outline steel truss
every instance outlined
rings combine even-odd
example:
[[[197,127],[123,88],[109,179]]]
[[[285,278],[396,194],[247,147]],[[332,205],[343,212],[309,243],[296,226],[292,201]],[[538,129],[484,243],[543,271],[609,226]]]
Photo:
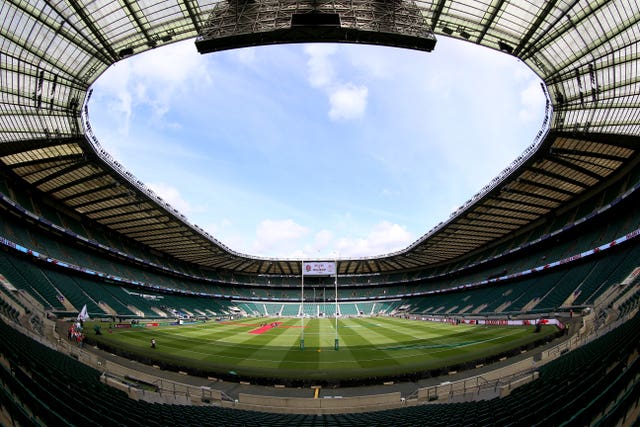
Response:
[[[393,0],[388,1],[376,0],[360,0],[324,1],[304,0],[294,1],[262,0],[256,1],[221,1],[213,8],[196,43],[200,52],[205,53],[238,47],[238,43],[249,46],[288,42],[339,42],[376,44],[430,51],[434,48],[436,39],[421,11],[413,1]]]

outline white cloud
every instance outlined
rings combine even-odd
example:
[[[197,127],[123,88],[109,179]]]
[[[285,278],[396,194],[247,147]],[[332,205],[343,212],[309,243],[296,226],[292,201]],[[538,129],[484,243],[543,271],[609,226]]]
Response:
[[[518,116],[520,120],[527,122],[534,120],[540,117],[541,111],[543,111],[545,103],[545,98],[540,85],[540,81],[536,79],[531,79],[525,89],[521,91],[520,95],[521,107]]]
[[[118,62],[113,65],[104,73],[98,78],[97,82],[103,91],[107,93],[117,93],[121,91],[123,87],[126,87],[130,79],[131,73],[131,62],[126,60]]]
[[[223,243],[231,245],[233,249],[252,256],[281,257],[295,259],[326,259],[371,256],[385,254],[403,249],[416,239],[404,226],[387,221],[380,221],[362,235],[342,236],[331,228],[326,228],[316,231],[291,219],[279,220],[266,219],[260,221],[252,237],[242,238],[243,231],[235,230],[231,222],[224,225],[211,226],[206,227],[212,235],[222,238]],[[247,240],[254,240],[249,247],[240,243]]]
[[[398,249],[408,244],[412,238],[409,232],[405,228],[400,225],[388,222],[389,221],[382,221],[376,225],[369,235],[369,239],[373,247],[381,247],[394,249],[394,248]]]
[[[502,75],[508,58],[475,60],[486,56],[462,50],[452,58],[436,56],[449,51],[444,43],[434,55],[409,56],[405,51],[374,48],[343,50],[343,46],[314,44],[288,50],[278,46],[284,53],[246,49],[204,58],[200,67],[184,55],[194,46],[187,44],[160,49],[166,54],[143,67],[133,63],[139,56],[117,63],[99,79],[100,91],[95,91],[92,102],[100,99],[100,93],[108,93],[109,126],[97,135],[111,153],[145,182],[168,182],[172,185],[150,185],[160,196],[185,215],[196,214],[196,224],[209,224],[205,229],[234,251],[257,256],[306,258],[365,256],[379,255],[402,249],[451,212],[447,207],[456,206],[468,199],[521,152],[540,126],[531,114],[545,109],[538,79]],[[309,187],[304,178],[323,174],[323,166],[301,173],[294,168],[281,167],[272,159],[294,149],[302,129],[314,137],[326,128],[329,132],[323,141],[349,139],[353,146],[341,142],[341,160],[348,159],[348,166],[332,163],[331,179],[319,179],[313,184],[331,183],[349,191],[321,188],[316,196],[328,195],[321,211],[316,204],[285,199],[281,194],[270,194],[267,187],[290,189],[285,194],[300,194],[298,185]],[[246,114],[242,107],[230,109],[219,91],[239,96],[272,97],[261,85],[272,82],[288,83],[267,87],[289,95],[255,112]],[[244,132],[235,137],[234,130],[261,129],[276,111],[295,127],[275,137],[285,150],[266,150],[266,131]],[[207,127],[218,109],[243,112],[217,128]],[[325,120],[358,120],[358,126],[328,126],[317,119],[326,113]],[[245,144],[259,151],[279,154],[270,158],[244,155]],[[91,111],[92,119],[107,116],[104,102],[101,110]],[[522,138],[515,133],[534,124],[534,132]],[[503,102],[502,91],[518,96]],[[353,210],[354,215],[340,216],[337,211]],[[128,134],[131,121],[131,137],[119,136],[119,129]],[[274,177],[280,179],[273,185],[263,185]],[[490,168],[482,173],[475,170],[480,165]],[[263,221],[264,217],[293,219]],[[285,111],[289,101],[296,111]],[[355,157],[365,159],[365,165],[359,165]],[[483,77],[473,82],[468,74]],[[511,149],[512,143],[520,143],[522,148]],[[209,73],[214,84],[206,85]],[[478,65],[489,63],[489,71]],[[350,173],[339,176],[341,168]],[[381,217],[388,220],[374,225]],[[199,122],[187,122],[197,116]],[[221,215],[234,221],[225,222]]]
[[[223,218],[216,222],[208,222],[201,224],[201,228],[213,236],[219,235],[225,229],[233,227],[233,221],[227,218]]]
[[[241,49],[235,49],[231,52],[238,62],[246,66],[254,65],[256,61],[256,49],[250,48],[243,48]]]
[[[193,212],[194,210],[192,206],[188,201],[184,199],[179,190],[173,186],[162,183],[154,182],[156,183],[148,183],[145,185],[149,188],[166,202],[176,209],[182,214],[187,215]]]
[[[332,91],[329,98],[330,102],[330,106],[329,117],[333,120],[339,121],[344,120],[351,120],[363,117],[364,115],[367,103],[368,89],[363,86],[356,86],[352,84],[348,84],[337,88]]]
[[[305,46],[304,51],[309,57],[307,62],[308,68],[308,80],[313,87],[322,88],[331,85],[335,78],[333,65],[329,58],[336,53],[336,45],[328,44],[310,44]]]
[[[393,78],[398,72],[398,68],[402,68],[402,73],[407,66],[411,66],[414,64],[395,61],[403,54],[400,48],[394,48],[377,46],[361,45],[349,47],[348,51],[350,63],[359,71],[363,71],[369,76],[375,79],[386,79]]]
[[[359,237],[355,238],[349,237],[340,238],[336,243],[338,253],[341,258],[346,257],[356,257],[376,255],[380,255],[401,250],[408,246],[411,242],[415,240],[414,236],[402,226],[388,221],[381,221],[373,227],[365,237]]]
[[[117,63],[99,78],[95,85],[95,96],[108,96],[111,101],[108,106],[108,113],[116,117],[118,125],[118,134],[128,135],[131,121],[135,119],[135,112],[138,108],[146,106],[150,108],[157,122],[156,126],[180,127],[174,122],[162,120],[171,110],[172,105],[175,105],[176,95],[184,90],[190,85],[196,84],[202,86],[210,82],[210,78],[204,63],[196,52],[192,42],[182,42],[166,46],[161,49],[151,50]]]
[[[136,92],[138,103],[150,106],[157,120],[163,118],[170,110],[177,93],[185,88],[190,82],[199,80],[206,76],[202,63],[194,52],[191,52],[192,46],[181,43],[169,46],[164,50],[156,50],[145,53],[145,60],[135,60],[132,64],[133,77],[139,82]]]
[[[296,223],[292,219],[280,220],[271,220],[267,219],[262,221],[259,225],[256,232],[257,238],[263,241],[284,240],[291,240],[300,238],[308,234],[308,229]]]
[[[114,117],[113,122],[118,123],[118,126],[112,130],[120,136],[128,136],[132,117],[134,109],[134,102],[135,92],[128,87],[131,79],[131,64],[125,61],[114,65],[101,76],[95,86],[94,101],[94,105],[96,99],[103,96],[106,98],[106,102],[100,104],[105,111],[97,111],[98,114]]]
[[[340,83],[336,75],[334,64],[332,58],[337,51],[336,45],[320,44],[311,44],[306,46],[304,50],[308,57],[307,65],[308,69],[308,79],[312,87],[320,89],[325,92],[329,99],[330,108],[328,114],[331,120],[338,121],[344,121],[356,119],[363,117],[366,109],[368,92],[368,87],[361,85],[357,85],[353,83]]]
[[[123,117],[121,121],[122,125],[117,131],[122,135],[129,135],[130,124],[133,113],[133,100],[130,92],[126,91],[122,91],[116,94],[115,102],[110,103],[108,107],[111,113]]]
[[[151,50],[131,59],[132,63],[132,72],[139,76],[143,76],[146,82],[152,85],[159,84],[167,84],[172,86],[181,85],[186,81],[195,77],[201,77],[206,74],[206,70],[191,40],[186,42],[177,43],[155,50]],[[162,91],[166,87],[158,87],[157,90]]]
[[[334,238],[334,232],[324,229],[316,233],[315,236],[314,246],[320,251],[326,251],[330,246]]]
[[[380,195],[383,197],[387,198],[397,196],[401,193],[397,190],[392,189],[388,188],[383,188],[382,190],[381,188]]]
[[[256,230],[256,239],[253,244],[253,250],[256,255],[263,255],[267,254],[272,257],[273,252],[283,253],[290,252],[293,248],[302,246],[300,240],[309,234],[308,228],[298,224],[291,219],[277,220],[266,219],[260,222]]]
[[[247,254],[251,252],[246,250],[248,246],[245,230],[238,230],[238,226],[233,221],[226,218],[219,219],[219,222],[206,222],[209,218],[209,212],[205,212],[205,216],[202,218],[206,221],[202,223],[197,223],[203,230],[216,240],[232,250]]]

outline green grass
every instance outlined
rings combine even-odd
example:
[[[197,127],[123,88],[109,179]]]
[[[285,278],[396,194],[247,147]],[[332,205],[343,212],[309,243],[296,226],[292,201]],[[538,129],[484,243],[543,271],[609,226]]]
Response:
[[[209,322],[203,324],[146,328],[114,329],[112,333],[107,333],[103,324],[103,335],[93,335],[93,324],[85,325],[90,338],[144,358],[208,372],[228,373],[232,371],[240,377],[259,377],[316,380],[333,380],[375,377],[390,377],[419,371],[436,369],[481,359],[525,346],[555,332],[555,327],[544,327],[541,333],[533,333],[534,327],[487,327],[462,324],[458,325],[390,318],[354,318],[338,320],[339,350],[335,351],[336,327],[335,319],[305,319],[303,329],[300,319],[244,319],[228,323]],[[282,321],[282,325],[259,335],[248,333],[262,322]],[[151,350],[149,341],[156,338],[157,348]],[[304,351],[300,347],[301,331],[304,331]]]

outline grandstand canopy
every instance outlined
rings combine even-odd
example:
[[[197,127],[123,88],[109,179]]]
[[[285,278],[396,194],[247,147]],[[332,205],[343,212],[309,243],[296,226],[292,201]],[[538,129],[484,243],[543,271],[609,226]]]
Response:
[[[336,29],[356,28],[363,37],[355,42],[360,42],[419,48],[408,44],[421,38],[435,45],[435,36],[446,35],[498,50],[521,59],[544,81],[549,100],[545,124],[533,144],[475,197],[403,251],[374,257],[340,260],[339,274],[373,274],[412,270],[455,260],[540,224],[637,167],[640,127],[640,12],[635,1],[468,1],[436,0],[432,1],[378,0],[342,1],[191,0],[58,2],[3,0],[0,4],[0,165],[7,176],[24,182],[48,196],[61,209],[104,226],[169,256],[205,267],[252,274],[300,274],[300,261],[258,258],[234,252],[188,221],[184,216],[160,199],[104,151],[92,132],[85,108],[92,83],[112,64],[136,53],[188,38],[204,47],[209,39],[219,48],[270,43],[325,40],[315,24],[302,41],[298,32],[281,31],[274,26],[310,22],[293,15],[331,4],[338,19],[328,21]],[[400,16],[411,16],[411,25],[397,25]],[[252,10],[269,11],[262,14],[239,13]]]

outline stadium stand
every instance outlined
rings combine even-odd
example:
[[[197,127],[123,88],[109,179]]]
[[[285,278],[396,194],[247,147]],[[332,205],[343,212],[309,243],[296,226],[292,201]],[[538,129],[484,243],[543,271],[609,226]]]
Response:
[[[281,313],[282,316],[298,316],[298,315],[300,311],[300,304],[284,304]]]
[[[257,412],[213,406],[202,407],[178,405],[154,404],[128,398],[126,393],[102,384],[100,372],[26,337],[0,321],[0,329],[4,338],[0,344],[0,380],[3,386],[2,403],[11,420],[21,425],[53,425],[90,423],[94,425],[133,425],[146,426],[174,424],[187,425],[364,425],[381,426],[385,425],[414,426],[417,420],[428,420],[429,425],[558,425],[564,423],[580,425],[597,420],[597,425],[607,425],[609,418],[615,419],[637,401],[638,379],[640,375],[640,360],[637,356],[640,339],[640,315],[636,314],[632,319],[599,338],[562,356],[540,368],[539,379],[516,389],[506,397],[472,402],[431,405],[412,405],[399,409],[353,414],[295,415]],[[612,401],[614,411],[603,411]]]

